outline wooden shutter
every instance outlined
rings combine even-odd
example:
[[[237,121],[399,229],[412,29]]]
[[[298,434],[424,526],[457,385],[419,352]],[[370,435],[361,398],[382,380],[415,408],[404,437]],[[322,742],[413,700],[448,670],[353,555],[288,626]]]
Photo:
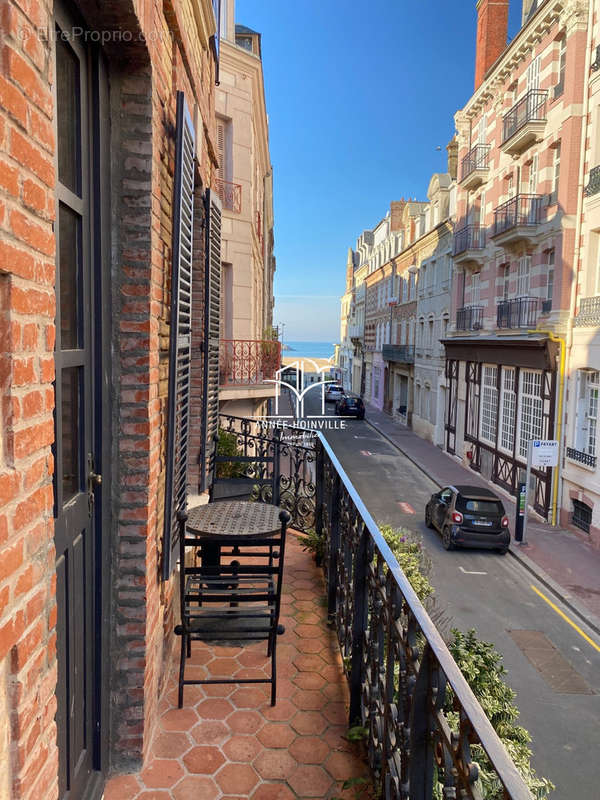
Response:
[[[219,404],[219,353],[221,286],[221,225],[222,207],[218,194],[210,189],[206,191],[206,242],[205,247],[206,257],[205,300],[206,318],[204,353],[204,395],[203,448],[201,471],[202,475],[201,489],[206,490],[209,464],[218,430]]]
[[[189,429],[191,355],[191,288],[195,134],[192,121],[183,92],[177,92],[176,148],[173,207],[173,225],[168,404],[164,520],[164,535],[162,573],[164,579],[168,579],[174,567],[179,539],[177,513],[186,508]]]

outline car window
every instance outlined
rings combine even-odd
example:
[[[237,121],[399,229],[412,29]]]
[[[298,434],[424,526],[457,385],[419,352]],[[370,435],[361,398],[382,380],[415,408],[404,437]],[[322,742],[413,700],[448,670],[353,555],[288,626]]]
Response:
[[[450,501],[452,497],[452,491],[453,490],[447,489],[441,492],[440,499],[444,501],[445,502],[450,502]]]
[[[504,514],[504,509],[500,501],[476,499],[471,499],[463,497],[459,497],[456,504],[456,508],[461,511],[490,514]]]

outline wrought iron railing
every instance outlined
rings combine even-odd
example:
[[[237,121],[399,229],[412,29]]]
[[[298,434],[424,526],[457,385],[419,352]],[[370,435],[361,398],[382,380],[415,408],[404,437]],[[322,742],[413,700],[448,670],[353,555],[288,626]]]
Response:
[[[523,297],[513,299],[503,300],[498,303],[497,310],[497,328],[534,328],[537,322],[538,304],[538,298]]]
[[[462,160],[461,165],[461,182],[476,170],[489,169],[489,157],[490,145],[484,144],[476,144]]]
[[[546,120],[547,90],[531,89],[526,93],[524,97],[513,106],[503,118],[503,143],[507,141],[529,122],[538,122]]]
[[[456,325],[456,330],[478,330],[482,329],[483,323],[483,312],[484,310],[482,306],[470,306],[468,307],[464,307],[457,310]]]
[[[500,234],[517,227],[530,227],[539,225],[541,220],[542,202],[542,196],[529,194],[519,194],[497,207],[494,212],[494,236]]]
[[[584,190],[584,195],[588,197],[592,196],[600,192],[600,164],[590,170],[589,181],[587,185]]]
[[[316,532],[324,544],[328,612],[336,632],[350,691],[349,724],[359,723],[368,730],[367,747],[369,762],[378,783],[379,796],[391,800],[432,797],[435,782],[444,797],[482,798],[477,782],[480,771],[471,750],[474,744],[483,747],[507,799],[531,800],[530,792],[448,650],[446,644],[415,593],[362,500],[324,437],[319,433],[316,445]],[[451,713],[448,699],[451,691]]]
[[[458,255],[468,250],[483,250],[485,247],[485,229],[479,225],[468,225],[456,231],[454,235],[453,255]]]
[[[580,302],[579,312],[574,319],[574,327],[593,327],[600,326],[600,295],[590,297],[582,298]]]
[[[224,209],[232,211],[235,213],[241,213],[242,207],[242,186],[238,184],[216,178],[216,190]]]
[[[384,344],[382,348],[382,358],[387,361],[399,363],[411,364],[414,363],[415,353],[414,347],[406,345]]]
[[[275,340],[229,340],[221,339],[220,344],[219,367],[219,380],[221,386],[236,386],[261,384],[268,380],[274,380],[281,365],[281,343]]]
[[[566,447],[566,456],[570,459],[595,469],[597,462],[597,456],[589,454],[571,447]]]

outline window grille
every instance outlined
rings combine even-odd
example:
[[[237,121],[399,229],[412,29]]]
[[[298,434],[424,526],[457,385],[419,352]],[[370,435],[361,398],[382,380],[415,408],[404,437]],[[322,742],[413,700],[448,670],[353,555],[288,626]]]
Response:
[[[592,508],[585,503],[575,499],[572,501],[573,507],[572,524],[579,528],[589,534],[592,518]]]
[[[500,448],[507,452],[512,453],[514,445],[516,416],[515,368],[502,367],[501,415],[500,436]]]
[[[497,368],[492,365],[483,365],[482,388],[482,402],[481,413],[480,436],[481,439],[491,444],[495,444],[496,439],[497,419],[497,401],[498,397],[497,382]]]

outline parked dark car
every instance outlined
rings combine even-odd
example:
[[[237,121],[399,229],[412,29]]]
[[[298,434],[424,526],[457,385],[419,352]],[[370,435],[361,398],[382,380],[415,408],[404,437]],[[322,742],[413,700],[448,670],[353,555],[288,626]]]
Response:
[[[509,521],[502,502],[498,496],[488,489],[475,486],[448,486],[432,496],[425,509],[425,522],[428,527],[435,528],[441,533],[443,545],[448,551],[458,546],[478,547],[497,550],[504,555],[507,551],[510,541]]]
[[[364,404],[361,398],[356,396],[344,396],[337,401],[336,406],[336,414],[343,416],[354,416],[358,419],[364,419],[365,415],[365,409]]]

